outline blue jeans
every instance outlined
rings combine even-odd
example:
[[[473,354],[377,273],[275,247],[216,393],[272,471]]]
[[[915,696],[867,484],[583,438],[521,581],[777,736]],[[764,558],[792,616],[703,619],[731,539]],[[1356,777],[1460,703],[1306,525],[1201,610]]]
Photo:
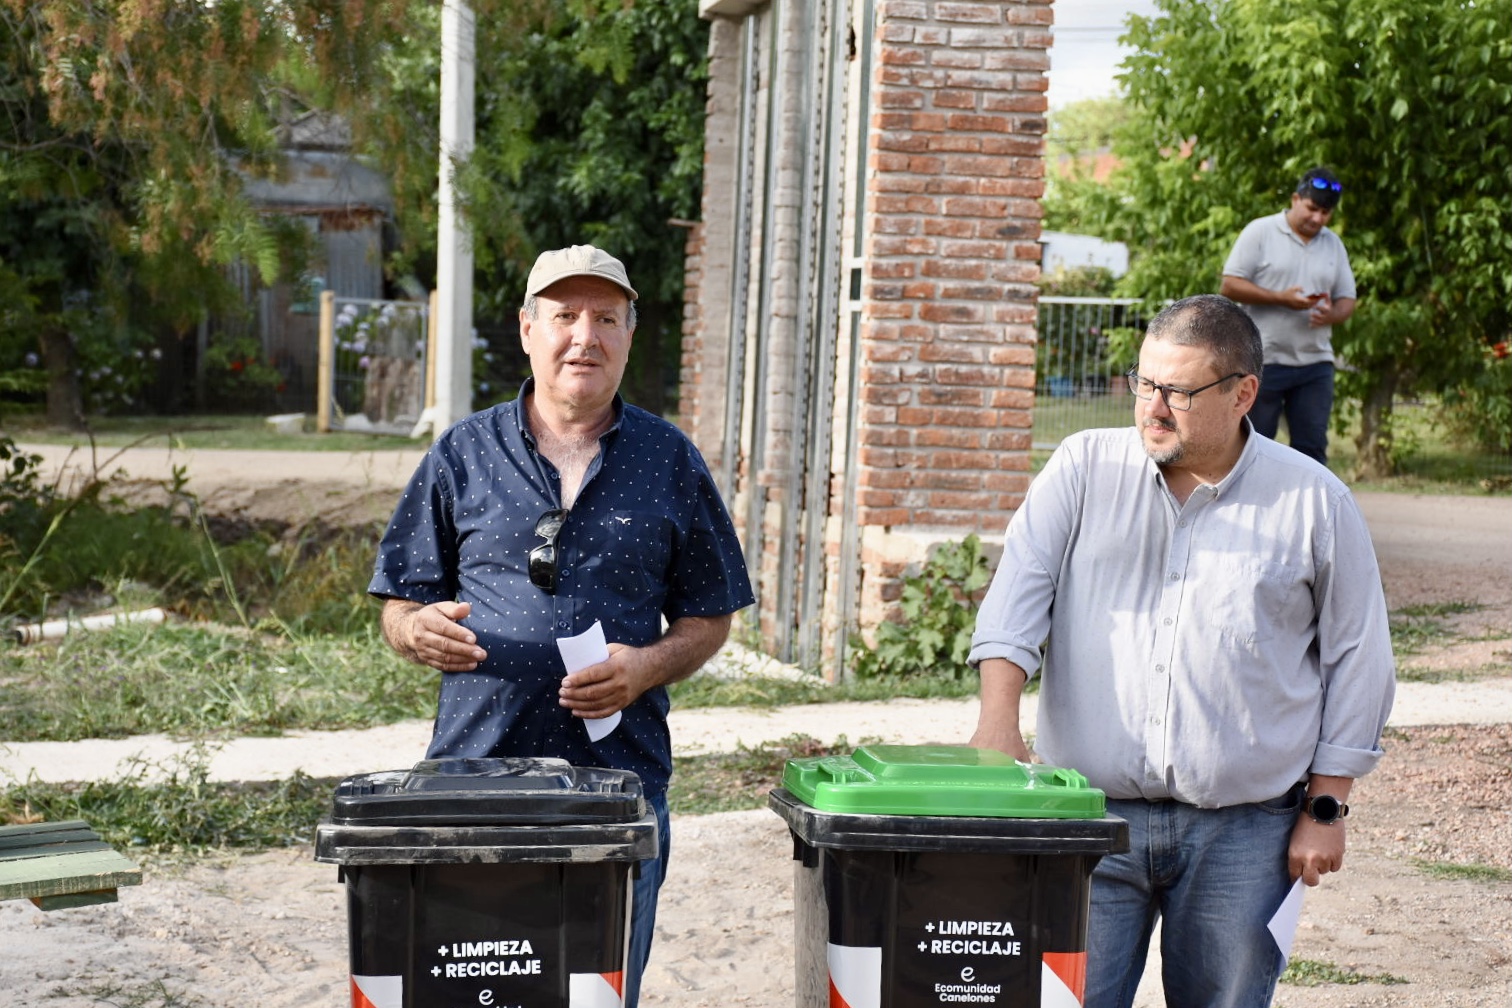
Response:
[[[659,889],[665,877],[670,850],[670,826],[667,799],[664,793],[647,801],[657,818],[660,852],[656,859],[639,862],[639,876],[633,880],[629,960],[626,966],[625,989],[625,1008],[636,1008],[642,976],[648,962],[654,933]]]
[[[1334,365],[1329,361],[1304,366],[1264,365],[1258,397],[1248,416],[1257,432],[1275,440],[1281,416],[1285,414],[1291,447],[1326,465],[1328,428],[1334,395]]]
[[[1157,918],[1161,920],[1161,953],[1165,1004],[1170,1008],[1267,1008],[1284,963],[1266,925],[1291,888],[1286,857],[1290,836],[1301,808],[1304,789],[1300,784],[1278,799],[1208,811],[1173,801],[1108,800],[1108,813],[1128,821],[1131,851],[1102,858],[1092,878],[1085,1008],[1131,1008]]]

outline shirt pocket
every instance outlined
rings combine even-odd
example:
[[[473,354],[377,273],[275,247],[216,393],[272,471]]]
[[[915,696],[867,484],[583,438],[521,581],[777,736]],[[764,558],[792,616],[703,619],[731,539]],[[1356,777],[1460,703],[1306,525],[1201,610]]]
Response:
[[[673,555],[676,526],[668,516],[658,512],[629,510],[613,510],[606,513],[598,527],[591,530],[584,562],[597,583],[614,592],[626,595],[665,591],[669,569]]]
[[[1253,561],[1239,565],[1225,589],[1217,593],[1211,615],[1219,628],[1219,641],[1222,646],[1240,650],[1254,650],[1275,637],[1281,629],[1292,625],[1298,612],[1310,604],[1311,592],[1298,571],[1283,564],[1271,561]]]

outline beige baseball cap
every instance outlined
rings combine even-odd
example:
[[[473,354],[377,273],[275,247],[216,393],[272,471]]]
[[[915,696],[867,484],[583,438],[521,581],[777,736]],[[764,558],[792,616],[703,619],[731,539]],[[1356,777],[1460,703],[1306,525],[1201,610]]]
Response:
[[[593,276],[608,280],[621,287],[632,301],[638,299],[638,294],[632,286],[623,263],[605,251],[590,245],[576,245],[569,248],[547,251],[540,254],[529,275],[527,283],[527,295],[536,296],[558,281],[572,276]]]

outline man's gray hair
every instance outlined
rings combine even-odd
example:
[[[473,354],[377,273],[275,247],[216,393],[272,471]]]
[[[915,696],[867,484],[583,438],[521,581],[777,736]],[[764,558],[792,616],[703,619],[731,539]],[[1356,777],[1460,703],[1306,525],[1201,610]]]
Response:
[[[534,321],[538,319],[538,299],[536,295],[527,295],[522,304],[522,311],[527,319]],[[626,323],[626,328],[632,331],[636,328],[638,317],[635,301],[629,299]]]
[[[1219,374],[1240,373],[1260,377],[1263,371],[1263,344],[1258,328],[1247,312],[1228,298],[1210,293],[1181,299],[1166,307],[1147,325],[1146,340],[1164,341],[1181,346],[1193,346],[1209,350],[1215,359],[1215,367]]]

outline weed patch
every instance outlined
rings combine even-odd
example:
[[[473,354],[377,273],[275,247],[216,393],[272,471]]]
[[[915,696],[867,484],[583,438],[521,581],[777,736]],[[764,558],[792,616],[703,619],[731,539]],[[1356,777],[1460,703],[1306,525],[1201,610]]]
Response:
[[[1512,882],[1512,870],[1498,866],[1479,864],[1463,864],[1420,860],[1416,859],[1411,862],[1415,868],[1435,879],[1489,883]]]
[[[276,782],[216,782],[208,779],[211,749],[198,746],[187,755],[161,763],[139,759],[130,760],[122,779],[74,784],[45,783],[33,780],[9,786],[0,794],[0,817],[8,821],[85,819],[109,843],[122,849],[137,848],[156,853],[196,853],[223,847],[262,849],[312,842],[315,825],[328,808],[335,780],[317,779],[300,773]]]
[[[1448,602],[1405,607],[1390,614],[1390,625],[1393,650],[1398,657],[1417,654],[1427,647],[1456,640],[1460,636],[1444,622],[1444,617],[1479,611],[1485,607],[1479,603],[1461,602]]]
[[[190,993],[170,989],[163,980],[142,981],[129,984],[111,980],[94,983],[75,989],[60,987],[53,990],[53,996],[61,998],[89,998],[92,1003],[117,1008],[205,1008],[207,1003],[199,997]]]
[[[124,625],[96,633],[71,634],[57,643],[25,647],[0,645],[0,717],[10,741],[116,738],[149,732],[191,737],[217,734],[274,735],[290,729],[352,728],[432,716],[440,673],[402,660],[383,644],[375,628],[347,637],[316,635],[285,636],[211,624],[168,624],[160,626]]]
[[[857,678],[959,677],[971,672],[966,663],[975,626],[977,606],[992,576],[978,536],[972,533],[960,542],[943,543],[915,575],[904,578],[899,604],[901,621],[885,621],[876,628],[872,646],[856,634],[851,641],[853,669]]]
[[[669,810],[675,813],[698,815],[765,807],[766,795],[779,784],[788,759],[853,752],[853,748],[842,735],[829,745],[804,734],[793,734],[773,744],[749,748],[742,746],[733,753],[674,758],[674,771],[668,793]]]
[[[1407,979],[1390,974],[1364,974],[1351,969],[1342,968],[1329,963],[1302,959],[1297,959],[1290,962],[1280,978],[1279,983],[1311,987],[1332,984],[1350,985],[1368,983],[1395,985],[1408,983]]]

